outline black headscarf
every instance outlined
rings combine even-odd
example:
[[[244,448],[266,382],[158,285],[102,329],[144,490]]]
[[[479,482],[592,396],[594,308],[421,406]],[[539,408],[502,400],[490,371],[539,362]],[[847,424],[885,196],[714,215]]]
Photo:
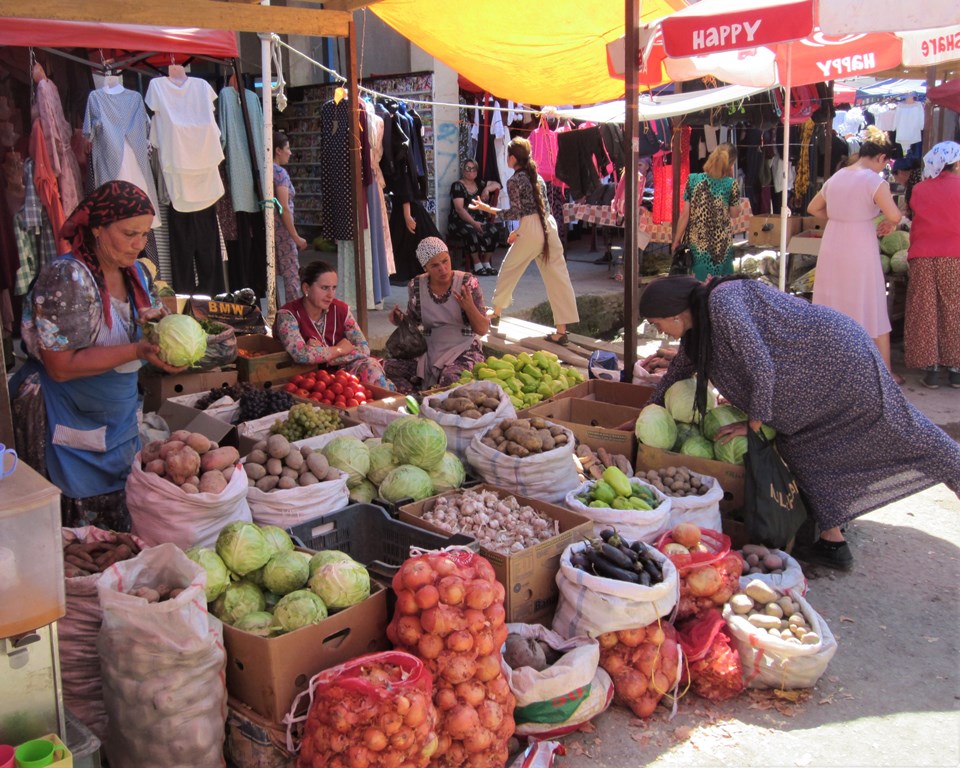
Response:
[[[690,276],[677,275],[658,279],[650,283],[641,294],[638,307],[639,314],[646,318],[663,318],[675,316],[688,309],[692,312],[692,327],[681,339],[686,356],[694,363],[696,370],[695,406],[702,419],[706,412],[707,389],[712,361],[712,332],[709,308],[709,297],[713,290],[722,283],[734,280],[750,279],[742,275],[713,278],[705,284]]]

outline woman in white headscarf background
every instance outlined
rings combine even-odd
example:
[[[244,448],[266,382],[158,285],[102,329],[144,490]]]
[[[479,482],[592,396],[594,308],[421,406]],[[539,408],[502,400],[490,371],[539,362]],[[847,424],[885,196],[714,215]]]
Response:
[[[389,321],[397,326],[407,317],[422,327],[428,350],[418,358],[410,360],[387,359],[384,364],[386,374],[400,392],[409,393],[437,386],[447,386],[457,382],[463,370],[470,370],[485,358],[479,338],[487,333],[489,325],[483,293],[476,275],[452,269],[448,246],[439,237],[427,237],[417,245],[416,256],[425,273],[411,279],[408,284],[409,297],[406,314],[397,306],[390,312]]]
[[[923,385],[934,389],[939,387],[943,379],[943,368],[947,369],[946,381],[951,387],[960,388],[960,214],[960,144],[948,141],[935,145],[924,157],[924,180],[914,187],[910,203],[913,214],[908,257],[909,272],[904,327],[905,362],[908,368],[924,368]]]

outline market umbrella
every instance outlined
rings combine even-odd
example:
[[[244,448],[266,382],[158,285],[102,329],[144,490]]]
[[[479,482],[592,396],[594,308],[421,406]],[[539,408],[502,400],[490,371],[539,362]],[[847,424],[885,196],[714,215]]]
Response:
[[[841,77],[892,69],[909,61],[910,66],[924,66],[960,57],[960,51],[953,41],[960,40],[960,28],[910,31],[905,33],[875,32],[838,36],[826,35],[818,25],[817,4],[814,0],[702,0],[640,30],[646,41],[640,64],[640,83],[650,85],[669,80],[686,81],[710,75],[727,83],[764,87],[783,85],[788,94],[792,86],[828,81]],[[787,132],[784,133],[780,252],[781,256],[780,287],[784,290],[786,282],[785,260],[787,240]],[[783,124],[790,124],[791,99],[785,98]],[[903,28],[915,30],[915,15],[902,18]],[[958,14],[953,5],[937,18],[949,18]],[[944,0],[930,0],[939,10]],[[896,23],[897,19],[886,19],[886,23]]]
[[[927,89],[927,98],[934,103],[952,110],[955,112],[960,112],[960,79],[947,82]]]

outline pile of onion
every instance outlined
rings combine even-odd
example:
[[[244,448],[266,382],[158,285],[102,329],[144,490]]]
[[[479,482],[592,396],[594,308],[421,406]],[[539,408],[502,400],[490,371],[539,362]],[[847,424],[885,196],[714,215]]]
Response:
[[[468,550],[424,554],[408,559],[393,578],[393,588],[397,596],[395,614],[387,630],[388,637],[395,646],[419,657],[434,677],[434,701],[440,717],[438,728],[439,743],[430,765],[440,768],[500,768],[507,763],[508,741],[515,729],[513,714],[515,699],[501,670],[501,649],[507,635],[504,605],[504,587],[496,581],[492,565],[484,558]]]
[[[326,671],[314,681],[314,692],[297,763],[300,768],[426,768],[438,744],[436,728],[438,716],[432,701],[433,678],[419,659],[405,653],[392,651],[364,656]]]
[[[601,650],[600,665],[612,678],[614,685],[614,702],[630,708],[637,717],[644,718],[651,716],[660,700],[674,689],[679,677],[679,649],[674,628],[666,623],[657,623],[644,628],[624,630],[601,634],[598,638]]]
[[[669,558],[677,568],[680,579],[680,592],[676,620],[680,621],[701,615],[710,610],[724,605],[739,589],[739,579],[743,569],[743,561],[737,552],[730,552],[730,538],[720,533],[707,529],[701,529],[690,523],[679,523],[670,531],[664,534],[657,543],[657,548]]]

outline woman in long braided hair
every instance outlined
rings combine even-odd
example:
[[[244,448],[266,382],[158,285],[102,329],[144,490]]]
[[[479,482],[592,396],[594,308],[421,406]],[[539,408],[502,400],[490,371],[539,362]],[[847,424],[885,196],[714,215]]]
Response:
[[[470,205],[471,209],[495,214],[504,219],[519,219],[519,228],[508,237],[510,247],[499,270],[497,282],[492,299],[493,310],[490,325],[496,328],[502,311],[511,304],[515,287],[531,261],[535,259],[544,282],[557,331],[546,336],[545,340],[562,345],[568,344],[566,324],[579,322],[576,299],[567,268],[556,221],[548,209],[546,184],[538,174],[535,161],[531,157],[531,144],[526,139],[515,138],[509,142],[507,164],[515,173],[506,183],[511,205],[509,209],[497,209],[477,199]]]

